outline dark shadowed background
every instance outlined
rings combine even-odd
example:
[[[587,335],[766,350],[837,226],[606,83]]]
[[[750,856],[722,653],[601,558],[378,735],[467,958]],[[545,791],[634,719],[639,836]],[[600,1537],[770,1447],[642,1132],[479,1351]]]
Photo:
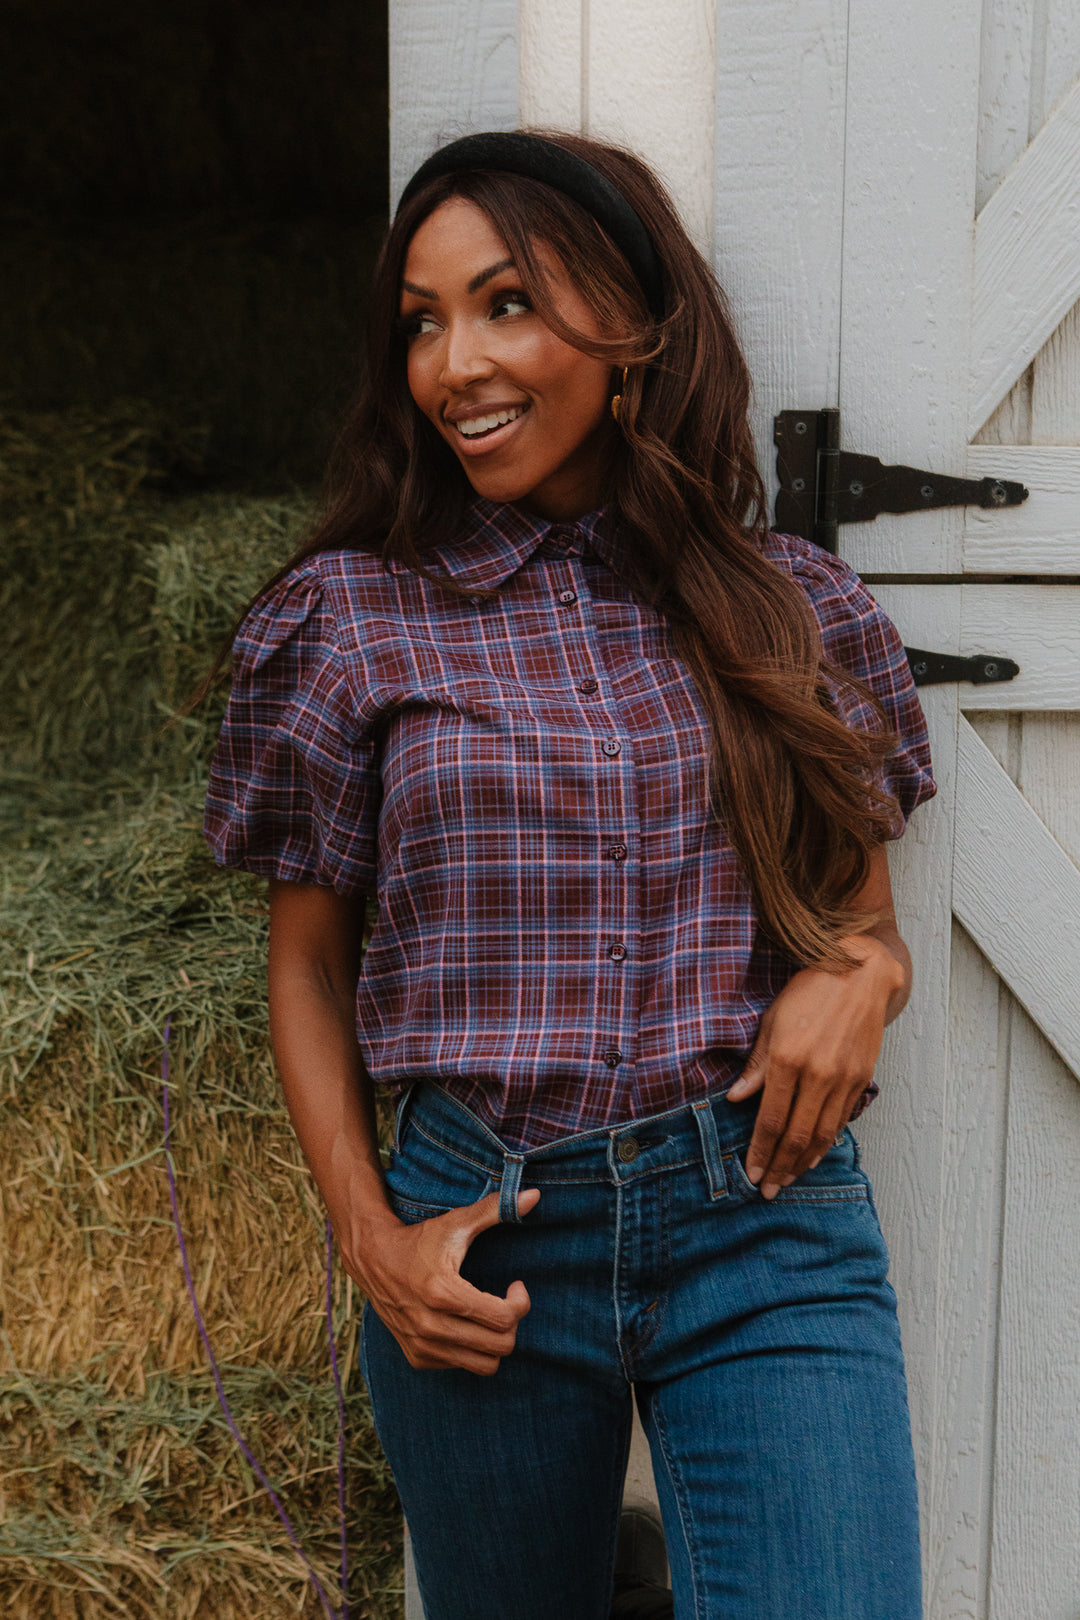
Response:
[[[14,1620],[275,1620],[324,1613],[285,1533],[223,1422],[184,1286],[170,1214],[162,1136],[161,1043],[171,1017],[173,1160],[197,1287],[233,1409],[337,1604],[336,1412],[322,1312],[324,1217],[284,1114],[266,1040],[264,885],[213,869],[200,836],[201,802],[223,696],[198,715],[170,723],[242,604],[295,546],[312,514],[312,495],[335,419],[356,381],[366,279],[385,216],[387,185],[386,11],[368,0],[140,0],[0,0],[0,1265],[0,1608]],[[347,1383],[351,1615],[389,1620],[401,1613],[401,1519],[354,1364],[359,1302],[338,1269],[333,1310]]]

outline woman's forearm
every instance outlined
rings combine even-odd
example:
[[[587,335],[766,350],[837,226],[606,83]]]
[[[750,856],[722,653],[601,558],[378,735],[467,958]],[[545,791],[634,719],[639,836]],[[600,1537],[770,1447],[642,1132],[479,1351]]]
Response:
[[[348,906],[330,891],[285,884],[271,885],[271,938],[268,976],[271,1036],[290,1118],[341,1242],[360,1253],[383,1225],[395,1221],[386,1195],[378,1149],[373,1092],[355,1037],[355,984],[359,966],[362,911]]]
[[[344,1264],[414,1367],[455,1367],[490,1376],[514,1347],[517,1324],[529,1308],[529,1295],[520,1279],[510,1284],[505,1297],[485,1294],[461,1277],[460,1265],[474,1236],[499,1222],[499,1194],[491,1193],[477,1203],[416,1224],[399,1221],[390,1205],[379,1159],[373,1092],[355,1037],[355,990],[361,956],[363,905],[319,886],[273,881],[270,888],[269,1024],[291,1120],[330,1215]],[[528,1213],[540,1195],[532,1189],[519,1197],[519,1213]]]

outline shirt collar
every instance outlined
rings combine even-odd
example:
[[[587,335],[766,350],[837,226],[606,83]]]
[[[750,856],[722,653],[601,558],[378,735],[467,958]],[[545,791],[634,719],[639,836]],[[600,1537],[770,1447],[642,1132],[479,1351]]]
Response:
[[[434,573],[443,573],[461,584],[485,591],[497,589],[545,543],[565,555],[581,555],[587,548],[611,566],[616,548],[602,509],[570,522],[550,522],[509,503],[499,503],[477,496],[469,504],[458,538],[453,543],[432,548],[424,560]],[[395,573],[408,571],[405,564],[393,559],[387,565]]]

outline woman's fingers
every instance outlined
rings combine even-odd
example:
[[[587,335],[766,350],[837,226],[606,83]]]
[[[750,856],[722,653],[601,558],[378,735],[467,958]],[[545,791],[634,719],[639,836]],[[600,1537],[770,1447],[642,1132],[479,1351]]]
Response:
[[[747,1176],[757,1186],[771,1167],[779,1144],[784,1137],[795,1092],[796,1076],[784,1066],[771,1062],[763,1081],[763,1092],[746,1161]]]
[[[457,1367],[489,1375],[514,1347],[518,1324],[532,1306],[523,1281],[513,1281],[504,1297],[481,1291],[460,1274],[460,1265],[476,1235],[499,1223],[499,1194],[495,1192],[472,1204],[401,1229],[401,1238],[408,1255],[392,1302],[371,1299],[414,1367]],[[541,1198],[538,1188],[520,1193],[517,1206],[521,1215],[527,1214]]]

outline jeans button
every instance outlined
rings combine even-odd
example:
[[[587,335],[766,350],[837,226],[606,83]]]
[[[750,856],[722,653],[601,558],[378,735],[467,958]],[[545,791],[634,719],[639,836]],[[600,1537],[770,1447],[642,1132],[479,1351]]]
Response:
[[[635,1161],[640,1153],[640,1147],[636,1139],[629,1137],[619,1141],[617,1148],[617,1155],[621,1162],[629,1164]]]

